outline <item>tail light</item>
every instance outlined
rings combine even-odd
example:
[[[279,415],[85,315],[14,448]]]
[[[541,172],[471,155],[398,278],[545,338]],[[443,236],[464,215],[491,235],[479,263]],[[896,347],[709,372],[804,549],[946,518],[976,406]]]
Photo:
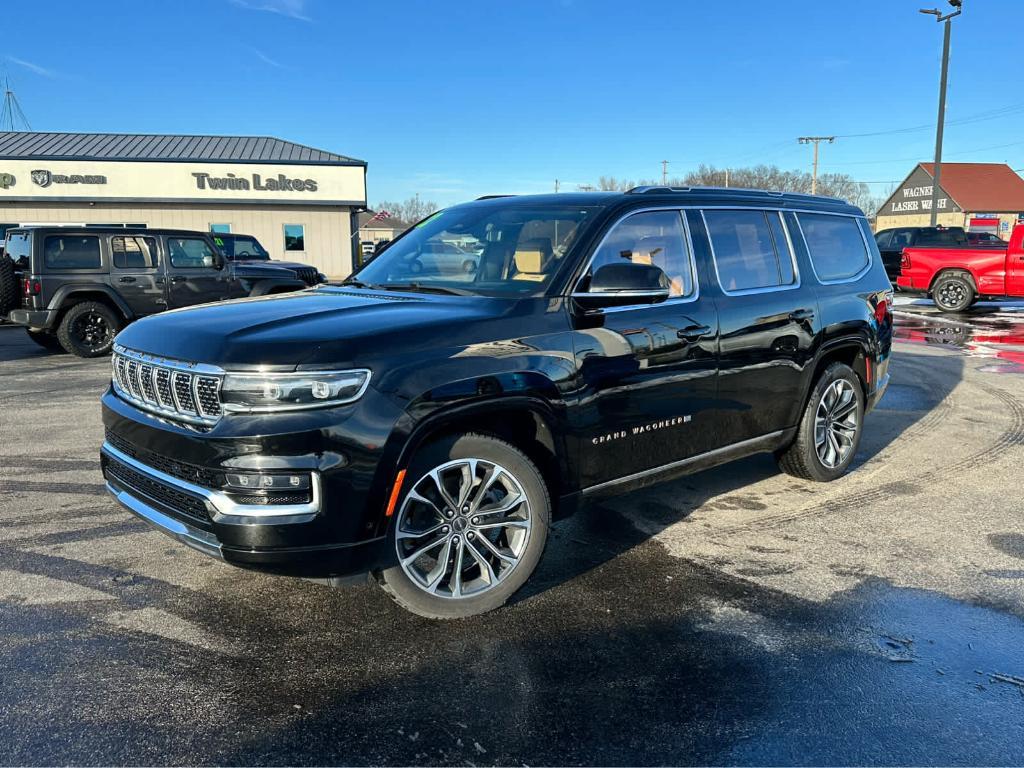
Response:
[[[32,277],[24,278],[24,296],[35,296],[41,294],[41,282],[38,278]]]
[[[911,262],[910,258],[905,249],[901,252],[901,269],[909,269],[911,266]]]
[[[890,292],[885,292],[879,299],[874,310],[874,317],[879,325],[883,325],[889,317],[894,295]]]

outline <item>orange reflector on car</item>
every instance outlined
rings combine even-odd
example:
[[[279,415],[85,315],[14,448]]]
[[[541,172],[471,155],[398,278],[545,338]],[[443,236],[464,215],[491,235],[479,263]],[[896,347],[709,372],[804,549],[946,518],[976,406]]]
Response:
[[[386,517],[391,517],[394,512],[405,476],[406,470],[402,469],[397,474],[390,497],[386,511]]]

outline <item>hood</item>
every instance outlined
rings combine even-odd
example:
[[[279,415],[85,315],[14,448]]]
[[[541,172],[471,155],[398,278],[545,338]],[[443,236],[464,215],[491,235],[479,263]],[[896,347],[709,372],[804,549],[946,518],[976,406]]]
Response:
[[[381,354],[401,354],[401,349],[450,343],[454,328],[466,328],[476,321],[493,316],[507,303],[479,297],[444,296],[323,287],[313,290],[210,304],[161,313],[135,322],[118,335],[116,343],[141,352],[188,362],[200,362],[238,369],[262,366],[290,369],[308,362],[344,366]]]
[[[254,265],[258,267],[275,267],[293,270],[304,269],[315,269],[311,265],[302,263],[283,260],[267,259],[254,259],[236,258],[231,260],[238,265]]]
[[[257,260],[240,261],[236,260],[231,262],[235,275],[241,277],[256,277],[268,279],[272,278],[285,279],[298,279],[297,273],[286,265],[286,263]]]

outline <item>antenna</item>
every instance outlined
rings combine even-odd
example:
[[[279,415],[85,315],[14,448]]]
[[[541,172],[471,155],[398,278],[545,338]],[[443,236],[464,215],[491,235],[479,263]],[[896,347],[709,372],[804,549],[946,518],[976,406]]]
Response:
[[[17,131],[30,131],[31,127],[11,86],[9,76],[4,76],[4,97],[2,109],[0,109],[0,130]]]

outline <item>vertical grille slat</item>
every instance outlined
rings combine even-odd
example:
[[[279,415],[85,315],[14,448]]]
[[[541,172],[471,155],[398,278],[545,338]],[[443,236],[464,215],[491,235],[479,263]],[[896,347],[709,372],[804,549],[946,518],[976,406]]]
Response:
[[[191,370],[194,366],[161,361],[143,356],[135,357],[130,353],[115,351],[112,361],[112,381],[116,394],[122,399],[141,407],[185,422],[211,425],[217,422],[223,414],[220,398],[221,379],[219,375]]]

